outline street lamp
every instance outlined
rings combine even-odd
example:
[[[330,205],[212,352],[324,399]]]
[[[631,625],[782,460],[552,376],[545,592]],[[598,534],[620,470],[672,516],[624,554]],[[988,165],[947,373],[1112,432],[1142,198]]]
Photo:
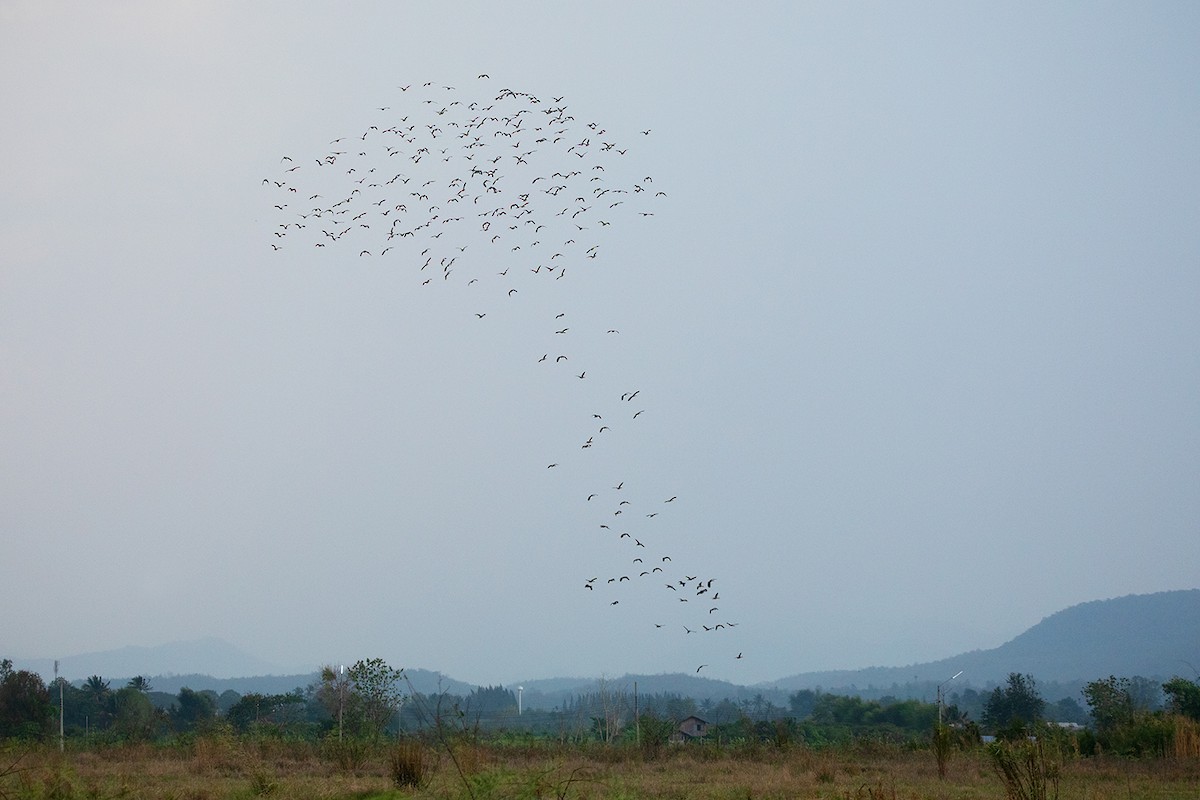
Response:
[[[943,687],[964,673],[962,669],[948,679],[937,685],[936,695],[938,710],[938,724],[940,728],[943,720],[943,710],[944,702]]]

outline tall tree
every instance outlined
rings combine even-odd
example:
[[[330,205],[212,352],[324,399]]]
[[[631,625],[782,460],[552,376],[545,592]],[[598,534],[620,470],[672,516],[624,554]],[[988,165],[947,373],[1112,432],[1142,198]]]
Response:
[[[113,694],[114,717],[113,728],[124,738],[136,741],[147,740],[154,735],[157,719],[157,714],[147,695],[133,686],[126,686]]]
[[[1181,714],[1195,720],[1200,721],[1200,684],[1177,676],[1163,684],[1163,689],[1168,698],[1168,707],[1175,713]]]
[[[1108,734],[1132,722],[1136,709],[1130,690],[1130,679],[1110,677],[1090,682],[1084,686],[1082,691],[1090,710],[1097,733]]]
[[[23,738],[41,738],[50,733],[55,709],[48,690],[40,676],[27,670],[13,671],[11,660],[5,659],[0,662],[0,738],[14,737]]]
[[[131,688],[144,694],[149,693],[153,688],[150,683],[148,678],[142,675],[138,675],[130,679],[127,684],[127,688]]]
[[[398,684],[403,678],[403,671],[387,664],[383,659],[375,658],[356,662],[349,670],[354,692],[360,700],[355,704],[356,728],[359,732],[372,738],[378,739],[404,695]]]
[[[984,706],[982,720],[984,726],[996,731],[1022,729],[1042,719],[1045,702],[1036,689],[1036,684],[1032,676],[1015,673],[1009,674],[1006,686],[994,689]]]
[[[171,716],[177,730],[184,731],[191,731],[205,728],[215,717],[216,705],[210,693],[196,692],[187,687],[182,687],[177,697],[177,704],[173,705],[171,711]]]
[[[81,690],[84,700],[83,719],[83,726],[88,729],[104,727],[112,717],[111,709],[112,693],[109,682],[98,675],[92,675],[84,681]]]

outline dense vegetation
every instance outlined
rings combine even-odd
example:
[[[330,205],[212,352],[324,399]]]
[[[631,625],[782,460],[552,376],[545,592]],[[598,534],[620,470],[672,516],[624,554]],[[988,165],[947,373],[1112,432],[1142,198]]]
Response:
[[[745,762],[773,765],[757,777],[780,771],[758,794],[792,796],[781,788],[788,776],[814,784],[813,797],[897,797],[897,785],[910,786],[912,796],[931,796],[931,788],[954,782],[956,797],[988,796],[984,783],[1012,798],[1051,797],[1084,763],[1122,764],[1141,775],[1140,763],[1174,764],[1169,771],[1194,793],[1200,766],[1200,685],[1183,677],[1152,685],[1143,679],[1110,677],[1087,683],[1082,695],[1089,709],[1087,728],[1047,723],[1064,704],[1044,701],[1032,676],[1017,674],[983,696],[951,696],[979,703],[978,708],[885,698],[876,700],[804,690],[792,694],[786,709],[761,698],[700,702],[673,693],[636,696],[600,681],[594,691],[552,710],[524,710],[511,688],[479,687],[467,695],[414,693],[401,672],[374,658],[344,670],[324,669],[311,684],[280,695],[183,689],[174,695],[157,692],[144,676],[115,689],[99,675],[75,685],[59,679],[47,687],[39,676],[0,661],[0,757],[0,798],[106,796],[120,772],[103,766],[133,760],[141,771],[172,773],[168,764],[190,763],[183,772],[207,774],[209,763],[219,763],[222,780],[184,794],[199,797],[266,795],[288,782],[342,776],[329,786],[288,789],[306,796],[339,796],[351,784],[357,797],[389,791],[447,796],[616,796],[610,788],[637,773],[645,784],[628,796],[680,796],[655,783],[657,773],[723,763],[722,775],[739,774],[748,782],[755,771],[733,766]],[[692,715],[706,721],[703,737],[681,736],[679,722]],[[848,790],[838,773],[875,776]],[[149,785],[140,796],[180,796],[179,792]],[[1174,796],[1160,785],[1147,789],[1147,796]],[[220,788],[231,774],[242,777],[240,787]],[[111,794],[136,795],[125,777],[125,788]],[[1092,785],[1088,797],[1105,796]]]

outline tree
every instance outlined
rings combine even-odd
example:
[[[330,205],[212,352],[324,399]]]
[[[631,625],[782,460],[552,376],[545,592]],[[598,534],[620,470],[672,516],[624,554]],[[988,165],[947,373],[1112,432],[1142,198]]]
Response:
[[[374,658],[365,661],[359,660],[350,668],[350,679],[353,685],[353,691],[359,700],[353,707],[356,713],[355,728],[361,733],[375,739],[379,738],[403,696],[398,684],[403,678],[403,671],[390,666],[382,659]]]
[[[50,733],[55,709],[48,690],[40,676],[27,670],[13,671],[11,660],[5,659],[0,662],[0,738],[41,738]]]
[[[228,709],[227,718],[238,732],[245,733],[264,728],[282,731],[289,725],[297,723],[303,715],[304,698],[298,690],[291,693],[266,695],[256,693],[247,693]]]
[[[319,705],[327,711],[337,725],[339,741],[342,737],[347,707],[351,699],[350,678],[346,675],[344,667],[335,668],[327,665],[321,668],[320,677],[320,682],[310,689]]]
[[[154,732],[157,714],[147,695],[132,686],[126,686],[113,694],[114,719],[113,727],[120,736],[133,741],[150,739]]]
[[[111,710],[112,693],[109,682],[98,675],[92,675],[82,684],[81,691],[83,698],[83,726],[87,729],[104,727],[111,718]]]
[[[998,732],[1006,730],[1015,735],[1024,735],[1026,728],[1041,719],[1045,703],[1037,691],[1035,682],[1032,676],[1015,673],[1009,674],[1006,687],[996,687],[989,697],[983,709],[982,720],[984,726]]]
[[[182,731],[190,731],[204,728],[215,718],[216,704],[211,694],[203,692],[196,692],[187,687],[182,687],[177,697],[177,705],[173,705],[171,709],[171,716],[177,730]]]
[[[1092,719],[1097,732],[1105,735],[1131,723],[1134,717],[1135,709],[1128,679],[1111,676],[1105,679],[1093,681],[1086,684],[1082,691],[1090,710]]]
[[[1174,713],[1183,715],[1200,722],[1200,684],[1177,676],[1164,683],[1162,688],[1168,698],[1168,708]]]
[[[144,694],[149,693],[152,689],[149,679],[142,675],[138,675],[130,679],[127,684],[127,688],[131,688]]]
[[[110,693],[110,683],[98,675],[91,675],[83,684],[81,688],[84,693],[90,698],[95,701],[97,705],[102,705],[107,699]]]
[[[1150,704],[1154,703],[1157,692],[1146,690],[1145,679],[1110,678],[1090,682],[1082,690],[1089,706],[1095,731],[1094,743],[1104,750],[1132,756],[1165,755],[1172,734],[1162,715],[1151,711]]]
[[[798,719],[801,719],[808,716],[813,712],[821,698],[820,693],[809,689],[803,689],[795,692],[789,696],[789,708],[792,715]]]

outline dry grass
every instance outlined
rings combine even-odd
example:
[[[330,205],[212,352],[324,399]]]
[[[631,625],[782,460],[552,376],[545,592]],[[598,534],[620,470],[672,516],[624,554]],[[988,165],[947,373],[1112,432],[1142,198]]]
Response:
[[[636,749],[600,747],[492,747],[474,744],[457,745],[455,755],[462,769],[462,776],[443,750],[426,745],[420,755],[423,779],[420,786],[396,788],[389,756],[395,746],[373,749],[357,769],[345,769],[314,744],[241,741],[217,738],[174,747],[131,746],[60,753],[50,748],[21,754],[19,768],[0,778],[0,797],[12,800],[71,800],[86,798],[132,800],[249,800],[260,797],[323,800],[370,800],[374,798],[407,798],[435,800],[492,799],[631,800],[636,797],[669,800],[730,800],[811,798],[823,800],[1002,800],[1005,791],[984,751],[957,753],[948,761],[946,777],[940,780],[933,751],[773,748],[746,750],[693,747],[666,748],[648,760]],[[1192,800],[1200,796],[1200,759],[1175,759],[1136,761],[1102,758],[1066,761],[1061,772],[1061,797],[1097,800]],[[0,755],[0,768],[15,761],[16,754]]]

